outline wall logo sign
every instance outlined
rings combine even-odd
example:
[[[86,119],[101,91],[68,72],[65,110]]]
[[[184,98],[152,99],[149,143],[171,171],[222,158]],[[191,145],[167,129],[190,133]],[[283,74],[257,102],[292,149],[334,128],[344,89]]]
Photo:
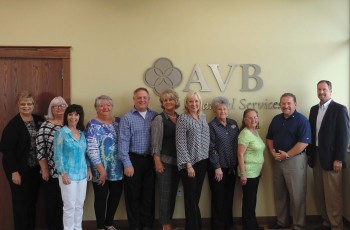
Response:
[[[178,86],[179,86],[182,80],[182,73],[178,68],[174,67],[173,63],[168,59],[166,58],[160,58],[155,61],[155,62],[153,66],[146,71],[144,78],[147,85],[154,89],[154,92],[158,95],[164,91],[165,90],[170,88],[173,89]]]
[[[222,93],[227,89],[234,72],[238,69],[241,69],[242,77],[242,85],[240,89],[241,92],[255,92],[259,90],[263,87],[263,80],[260,75],[261,73],[261,69],[259,65],[255,64],[229,64],[229,71],[226,77],[223,78],[219,69],[219,64],[208,64],[214,78],[216,80],[217,86]],[[183,78],[181,70],[173,65],[173,63],[167,58],[163,57],[158,59],[154,62],[153,66],[147,69],[144,76],[145,83],[154,90],[155,94],[159,96],[163,91],[170,88],[173,89],[180,85]],[[195,64],[191,74],[190,74],[183,92],[189,92],[191,84],[199,84],[201,88],[200,92],[210,92],[212,91],[207,82],[199,64]],[[244,98],[237,100],[234,97],[230,107],[235,107],[235,101],[238,101],[238,107],[241,111],[247,108],[262,109],[279,109],[279,101],[271,101],[266,99],[258,102],[251,102]],[[204,102],[202,106],[204,110],[210,110],[210,103]]]
[[[158,95],[166,89],[170,88],[174,89],[175,87],[179,86],[182,80],[183,76],[181,70],[178,68],[174,67],[173,63],[167,58],[160,58],[155,61],[154,65],[145,72],[144,78],[147,85],[154,89],[155,93]],[[263,80],[260,76],[261,70],[260,66],[256,64],[229,64],[229,73],[224,81],[219,69],[219,64],[208,64],[208,65],[212,72],[218,86],[221,92],[225,91],[231,79],[233,74],[237,69],[241,68],[242,76],[242,86],[240,91],[245,92],[252,92],[260,90],[263,86]],[[200,84],[201,92],[210,92],[212,91],[208,85],[203,73],[199,64],[195,64],[191,74],[183,91],[188,92],[192,84]]]

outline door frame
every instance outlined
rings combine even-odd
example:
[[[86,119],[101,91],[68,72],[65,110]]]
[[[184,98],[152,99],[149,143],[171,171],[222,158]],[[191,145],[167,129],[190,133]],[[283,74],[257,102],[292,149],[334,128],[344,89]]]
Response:
[[[70,53],[71,47],[65,46],[0,46],[0,58],[15,59],[59,59],[62,64],[62,93],[61,95],[69,104],[71,100],[70,87]],[[2,188],[2,199],[5,199],[11,206],[11,207],[3,207],[9,204],[1,204],[3,210],[8,210],[0,215],[0,224],[1,222],[0,230],[14,228],[13,222],[12,211],[11,194],[9,186],[5,186],[7,187]],[[42,187],[39,196],[38,204],[37,213],[41,216],[37,217],[37,227],[40,229],[46,226],[45,222],[45,218],[41,217],[45,211],[44,202],[45,202],[41,192],[43,191]],[[0,153],[0,180],[1,184],[7,184],[6,178],[3,171],[2,166],[2,153]],[[1,129],[0,138],[2,134],[2,130]]]
[[[66,102],[71,101],[70,94],[70,54],[71,46],[0,46],[0,57],[5,58],[31,58],[35,59],[36,58],[40,59],[43,58],[62,59],[63,69],[62,78],[63,76],[63,93],[62,97],[66,99]]]

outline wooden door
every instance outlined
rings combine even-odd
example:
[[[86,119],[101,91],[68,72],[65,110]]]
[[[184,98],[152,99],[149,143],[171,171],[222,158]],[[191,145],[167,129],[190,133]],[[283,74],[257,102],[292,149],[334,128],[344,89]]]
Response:
[[[16,97],[17,93],[23,90],[30,90],[36,97],[36,106],[33,113],[42,115],[47,114],[48,105],[54,96],[63,96],[69,104],[70,100],[70,47],[0,47],[0,139],[3,130],[10,119],[18,113],[16,102]],[[0,159],[0,230],[10,229],[14,229],[13,223],[11,195],[9,185],[4,173],[2,165],[2,153]],[[39,199],[37,221],[37,226],[42,229],[45,226],[44,209],[44,202],[42,196]]]

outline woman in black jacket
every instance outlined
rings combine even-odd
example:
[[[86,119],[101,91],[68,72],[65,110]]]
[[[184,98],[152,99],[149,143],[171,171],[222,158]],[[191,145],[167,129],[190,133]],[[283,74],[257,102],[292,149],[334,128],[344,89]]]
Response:
[[[36,156],[35,139],[39,128],[44,119],[38,115],[32,114],[34,107],[34,97],[29,91],[23,91],[17,95],[17,105],[20,112],[12,119],[11,119],[4,129],[1,142],[3,155],[3,167],[7,178],[9,182],[12,195],[13,213],[15,229],[26,229],[30,230],[35,229],[35,223],[36,203],[41,179],[40,170]]]

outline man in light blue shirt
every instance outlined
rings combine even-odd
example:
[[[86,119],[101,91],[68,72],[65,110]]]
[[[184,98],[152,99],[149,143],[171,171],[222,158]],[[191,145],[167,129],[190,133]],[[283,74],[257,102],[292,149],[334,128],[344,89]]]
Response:
[[[137,88],[134,92],[133,96],[134,108],[123,116],[120,121],[118,155],[119,153],[119,158],[122,162],[124,167],[125,181],[125,200],[129,226],[129,229],[133,230],[152,229],[154,220],[154,192],[155,174],[152,155],[150,149],[151,145],[151,135],[150,131],[152,119],[158,114],[148,108],[148,106],[150,100],[149,91],[145,88]]]

